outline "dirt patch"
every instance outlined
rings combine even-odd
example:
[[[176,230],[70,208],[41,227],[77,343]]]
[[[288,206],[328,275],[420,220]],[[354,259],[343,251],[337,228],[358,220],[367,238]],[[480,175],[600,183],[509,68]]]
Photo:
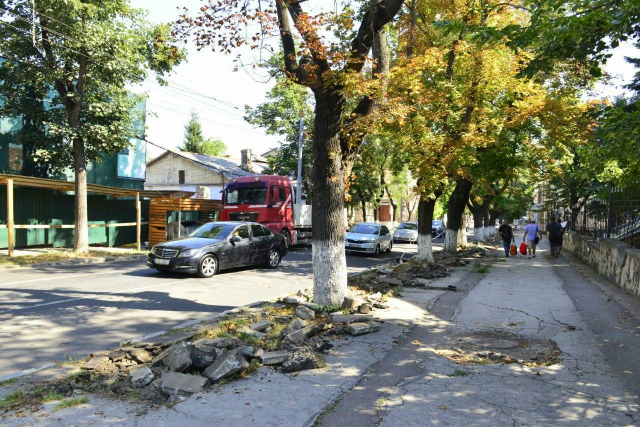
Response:
[[[556,343],[551,340],[545,341],[537,340],[508,333],[496,332],[480,332],[471,334],[458,334],[447,337],[448,342],[446,346],[437,348],[436,353],[462,365],[477,364],[501,364],[517,363],[527,366],[549,366],[559,363],[559,357],[562,353]]]

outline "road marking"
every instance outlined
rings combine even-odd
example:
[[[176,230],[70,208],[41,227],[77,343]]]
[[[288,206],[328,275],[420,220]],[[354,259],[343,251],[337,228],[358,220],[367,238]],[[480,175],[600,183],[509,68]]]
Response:
[[[58,280],[62,279],[80,277],[98,275],[110,274],[114,274],[114,271],[108,271],[110,272],[91,273],[81,274],[77,274],[68,276],[58,277],[52,277],[37,279],[32,279],[28,280],[11,282],[7,283],[0,283],[0,286],[14,285],[17,284],[27,283],[43,281],[52,280]]]
[[[0,314],[4,314],[8,312],[21,310],[25,310],[33,308],[55,305],[76,301],[94,298],[95,297],[88,296],[86,297],[81,297],[43,303],[23,307],[19,307],[5,310],[0,312]],[[109,292],[102,295],[107,295],[124,294],[134,292],[140,290],[162,286],[185,282],[185,280],[176,281],[165,283],[141,287],[129,289],[123,291],[119,291]]]

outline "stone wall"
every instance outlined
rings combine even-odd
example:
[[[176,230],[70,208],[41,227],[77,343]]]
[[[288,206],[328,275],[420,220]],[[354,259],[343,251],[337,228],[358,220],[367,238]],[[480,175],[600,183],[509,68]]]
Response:
[[[603,239],[599,242],[595,242],[573,232],[568,232],[565,236],[563,247],[589,265],[596,269],[598,273],[610,280],[629,294],[640,299],[640,250],[631,248],[628,244],[612,239]]]

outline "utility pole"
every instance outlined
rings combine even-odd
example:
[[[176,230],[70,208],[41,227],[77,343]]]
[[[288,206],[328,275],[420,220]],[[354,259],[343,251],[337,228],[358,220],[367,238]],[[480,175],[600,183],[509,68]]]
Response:
[[[302,174],[303,145],[304,129],[304,111],[301,107],[300,113],[299,132],[298,162],[297,178],[296,199],[296,204],[301,204],[302,200],[301,188]]]

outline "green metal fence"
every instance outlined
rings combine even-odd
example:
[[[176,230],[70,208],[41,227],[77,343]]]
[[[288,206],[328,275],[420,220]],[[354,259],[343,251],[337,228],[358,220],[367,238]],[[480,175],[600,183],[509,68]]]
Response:
[[[59,194],[57,191],[33,188],[15,187],[14,192],[14,202],[15,224],[55,225],[74,224],[74,195]],[[88,214],[89,224],[100,224],[130,222],[136,222],[135,202],[133,198],[124,198],[114,199],[108,196],[100,195],[88,195]],[[40,246],[51,245],[55,247],[73,246],[74,229],[15,229],[15,247]],[[89,243],[93,245],[118,246],[136,242],[136,226],[124,226],[122,227],[89,227]],[[0,224],[6,224],[6,186],[0,186]],[[149,200],[142,200],[141,221],[147,222],[149,217]],[[7,229],[0,229],[0,248],[7,248]],[[147,240],[148,232],[148,225],[143,225],[141,232],[143,242]]]

